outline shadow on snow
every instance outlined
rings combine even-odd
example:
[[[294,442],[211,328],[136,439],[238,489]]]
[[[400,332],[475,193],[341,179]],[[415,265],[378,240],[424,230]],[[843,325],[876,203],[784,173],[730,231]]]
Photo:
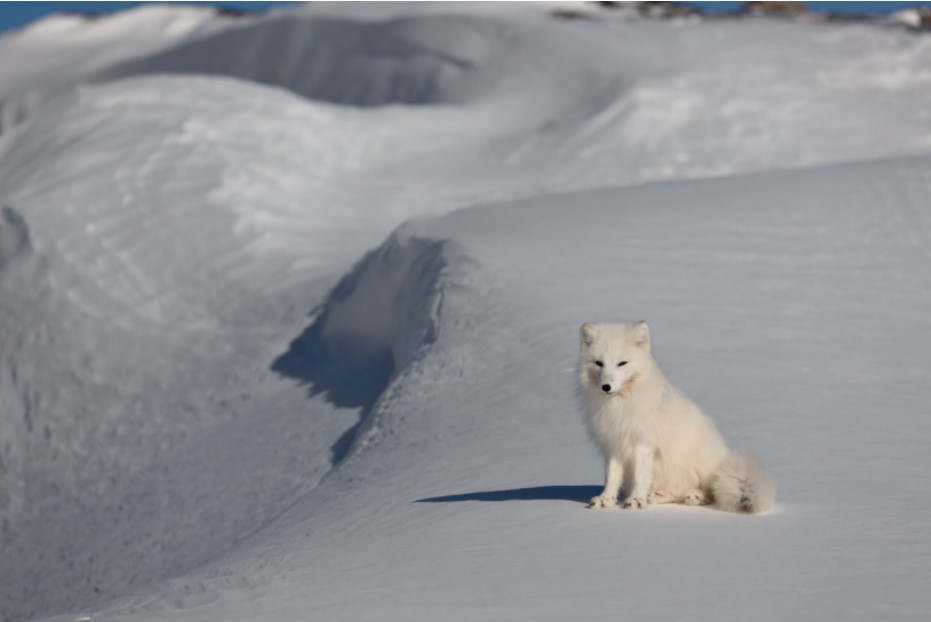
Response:
[[[543,486],[473,492],[419,499],[415,503],[446,503],[468,501],[500,502],[505,501],[532,501],[536,500],[559,501],[567,501],[583,503],[588,503],[590,499],[601,492],[602,487],[593,485],[553,485],[551,486]]]
[[[444,242],[392,235],[378,248],[368,253],[333,289],[322,306],[312,311],[316,318],[271,365],[272,371],[305,384],[311,396],[321,394],[338,408],[360,409],[359,421],[331,446],[331,462],[336,465],[349,454],[360,430],[372,413],[380,397],[397,373],[408,366],[422,346],[436,340],[436,318],[440,304],[439,281],[445,265],[443,254]]]

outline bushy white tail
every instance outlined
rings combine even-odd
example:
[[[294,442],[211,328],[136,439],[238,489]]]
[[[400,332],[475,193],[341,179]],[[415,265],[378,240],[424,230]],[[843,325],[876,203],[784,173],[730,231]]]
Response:
[[[715,506],[722,510],[743,513],[760,513],[771,509],[774,504],[775,485],[771,477],[761,463],[749,453],[738,451],[731,451],[715,472],[711,484]]]

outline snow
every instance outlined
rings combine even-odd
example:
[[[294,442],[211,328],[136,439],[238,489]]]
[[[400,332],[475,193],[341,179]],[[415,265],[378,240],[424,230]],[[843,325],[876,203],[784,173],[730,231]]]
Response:
[[[108,15],[94,17],[63,13],[53,15],[0,38],[0,56],[7,61],[0,63],[0,132],[5,132],[20,122],[56,93],[68,89],[92,74],[115,63],[154,52],[177,43],[233,26],[235,21],[220,18],[209,8],[182,5],[172,6],[151,4]]]
[[[11,99],[37,88],[48,95],[0,137],[0,618],[228,621],[294,619],[607,619],[625,615],[662,619],[924,619],[930,614],[931,504],[917,490],[927,469],[931,230],[931,79],[928,38],[868,25],[788,23],[767,20],[567,22],[546,18],[549,7],[440,6],[329,6],[280,12],[233,25],[185,7],[149,7],[106,20],[99,32],[55,19],[0,39],[0,47],[48,49],[33,85],[0,79]],[[730,445],[753,452],[771,469],[779,489],[776,511],[760,517],[733,516],[704,508],[587,511],[583,505],[601,486],[601,461],[586,437],[575,395],[577,336],[582,321],[649,319],[657,356],[672,379],[716,418]],[[116,54],[61,81],[67,71],[50,53],[80,39],[88,57]]]

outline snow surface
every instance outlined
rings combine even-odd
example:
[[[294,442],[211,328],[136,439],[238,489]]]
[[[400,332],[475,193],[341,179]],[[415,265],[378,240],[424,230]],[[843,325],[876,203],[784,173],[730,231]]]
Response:
[[[87,75],[120,61],[155,51],[183,40],[228,27],[228,20],[218,19],[212,10],[193,6],[169,6],[154,4],[97,18],[65,13],[52,15],[27,27],[0,37],[0,72],[0,133],[7,131],[27,117],[51,96],[78,83]]]
[[[605,619],[626,615],[663,619],[926,619],[931,612],[930,504],[917,479],[927,471],[931,303],[931,39],[869,26],[746,21],[694,22],[562,22],[546,17],[546,7],[336,6],[228,23],[182,7],[147,7],[99,22],[105,37],[56,18],[0,40],[0,88],[9,102],[37,89],[46,94],[0,136],[0,618],[245,620],[306,619]],[[771,468],[779,488],[777,511],[753,519],[696,508],[654,507],[642,512],[583,510],[600,484],[601,462],[585,435],[574,394],[577,327],[585,320],[649,319],[658,356],[671,377],[715,417],[732,446],[754,452]],[[39,50],[33,84],[9,78],[25,41]],[[89,62],[66,83],[62,48],[83,39]]]

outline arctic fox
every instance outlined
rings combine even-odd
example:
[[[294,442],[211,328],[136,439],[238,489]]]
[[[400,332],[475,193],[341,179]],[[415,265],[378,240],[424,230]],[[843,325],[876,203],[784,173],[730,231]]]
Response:
[[[580,381],[588,429],[606,459],[604,491],[592,499],[589,508],[615,507],[622,483],[628,493],[623,503],[623,508],[642,508],[651,503],[680,503],[688,505],[713,505],[722,510],[747,513],[759,513],[770,509],[774,503],[775,485],[762,465],[750,454],[729,450],[712,420],[671,383],[651,354],[650,331],[645,321],[636,323],[582,324],[581,332]]]

